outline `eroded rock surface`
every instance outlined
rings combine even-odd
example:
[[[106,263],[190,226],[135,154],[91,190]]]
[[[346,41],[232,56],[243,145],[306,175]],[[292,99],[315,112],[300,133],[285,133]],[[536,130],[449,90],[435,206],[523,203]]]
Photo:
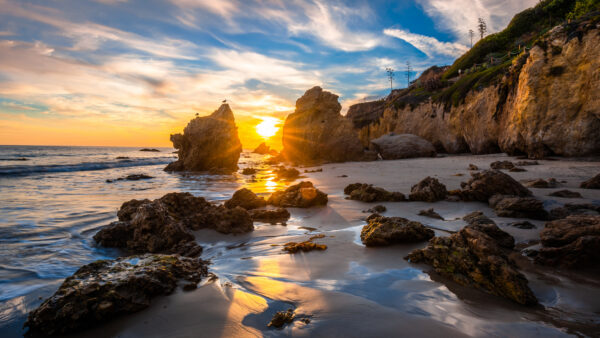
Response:
[[[407,200],[403,193],[397,192],[390,192],[382,188],[378,187],[373,187],[373,185],[361,183],[354,183],[349,185],[344,188],[344,194],[349,195],[349,199],[354,200],[365,202],[369,202],[402,201]]]
[[[280,207],[293,207],[306,208],[316,206],[326,205],[328,201],[327,195],[314,187],[311,181],[304,181],[294,185],[293,185],[282,191],[276,191],[270,196],[267,202],[268,204]]]
[[[368,224],[364,226],[361,232],[361,241],[367,246],[386,246],[394,244],[409,243],[419,242],[428,240],[434,236],[434,231],[426,227],[421,223],[400,217],[387,217],[376,214],[367,217]]]
[[[494,195],[511,195],[523,197],[531,196],[533,194],[530,191],[518,182],[508,175],[497,170],[486,170],[481,172],[471,173],[472,178],[464,185],[462,190],[460,193],[461,198],[465,200],[472,200],[486,202]]]
[[[185,280],[187,284],[196,285],[207,272],[206,263],[200,260],[182,257],[175,255],[148,254],[110,260],[97,261],[82,267],[64,281],[55,294],[46,300],[36,309],[30,313],[25,324],[33,332],[39,332],[49,335],[63,335],[94,326],[125,314],[139,311],[149,306],[153,297],[172,293],[180,280]]]
[[[546,223],[545,227],[540,234],[541,241],[543,246],[539,251],[535,257],[535,261],[542,264],[572,268],[579,267],[585,267],[600,266],[600,215],[575,215],[560,220],[556,220]]]
[[[247,210],[255,209],[263,207],[267,205],[266,200],[262,197],[257,196],[254,192],[246,188],[243,188],[236,191],[233,195],[231,199],[227,200],[224,204],[226,208],[232,209],[239,206]]]
[[[371,143],[384,160],[389,160],[422,157],[435,157],[437,154],[433,145],[428,141],[416,135],[410,134],[397,134],[391,133],[372,140]]]
[[[498,216],[502,217],[521,218],[528,218],[541,220],[545,220],[549,219],[549,215],[543,206],[543,202],[533,197],[508,196],[504,195],[495,195],[490,198],[489,203],[490,207],[492,207]]]
[[[495,295],[507,298],[517,303],[525,305],[537,305],[537,299],[529,287],[527,279],[518,271],[514,263],[508,258],[507,254],[514,246],[514,238],[500,229],[488,218],[481,213],[476,212],[465,217],[465,220],[471,223],[456,233],[448,237],[433,237],[426,248],[414,250],[406,257],[413,263],[421,262],[431,265],[437,273],[451,279],[460,284],[481,289]]]
[[[444,220],[444,218],[436,212],[434,212],[436,211],[432,208],[428,209],[419,211],[418,215],[436,219]]]
[[[590,189],[600,189],[600,174],[597,175],[581,183],[580,186],[581,188]]]
[[[178,160],[169,164],[164,170],[169,171],[209,171],[223,173],[232,173],[238,169],[237,165],[242,148],[238,135],[233,113],[228,104],[224,104],[209,116],[197,117],[190,121],[184,130],[183,134],[175,134],[170,137],[174,147],[178,150]]]
[[[553,219],[562,219],[572,215],[600,215],[600,206],[588,203],[574,204],[576,203],[568,203],[564,205],[564,206],[552,209],[550,212],[550,217]]]
[[[437,201],[444,200],[448,194],[446,186],[441,183],[435,178],[427,177],[421,181],[417,184],[412,187],[409,197],[410,201],[418,201],[433,202]]]

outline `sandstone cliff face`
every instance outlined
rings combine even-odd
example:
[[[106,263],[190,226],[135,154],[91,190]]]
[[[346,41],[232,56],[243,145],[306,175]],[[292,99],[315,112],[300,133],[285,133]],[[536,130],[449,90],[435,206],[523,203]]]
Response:
[[[365,150],[359,139],[351,121],[340,114],[341,106],[338,101],[338,96],[332,93],[323,90],[317,86],[309,90],[300,98],[296,102],[296,110],[286,118],[283,128],[283,148],[282,153],[288,161],[301,164],[312,164],[316,163],[373,160],[377,156],[373,153]]]
[[[521,69],[516,71],[516,79],[505,76],[499,85],[473,89],[460,105],[450,107],[430,99],[412,107],[395,108],[391,103],[387,105],[382,115],[376,121],[359,128],[359,137],[365,146],[372,140],[390,132],[416,134],[433,143],[438,151],[453,153],[465,152],[480,153],[506,152],[510,154],[526,154],[533,159],[551,155],[572,156],[600,155],[600,73],[600,35],[598,26],[588,27],[578,37],[573,38],[573,33],[565,26],[558,26],[548,33],[541,42],[530,50]],[[363,110],[359,123],[369,119]],[[517,69],[518,60],[514,60],[512,68]],[[377,116],[380,111],[374,110],[372,115]]]
[[[175,148],[178,149],[178,160],[169,164],[164,170],[169,171],[211,171],[223,173],[230,173],[238,169],[237,165],[242,148],[238,135],[233,113],[228,104],[222,104],[220,108],[208,116],[202,117],[197,117],[189,122],[185,129],[183,134],[177,134],[171,135],[171,140]]]

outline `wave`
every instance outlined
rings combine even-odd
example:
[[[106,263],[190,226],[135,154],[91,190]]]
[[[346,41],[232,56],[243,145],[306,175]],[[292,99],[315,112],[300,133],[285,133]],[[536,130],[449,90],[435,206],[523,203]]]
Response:
[[[20,165],[0,167],[0,177],[13,176],[23,176],[36,174],[70,172],[87,171],[102,170],[116,168],[130,167],[147,166],[163,164],[167,164],[174,160],[173,158],[158,157],[160,158],[146,158],[110,161],[96,162],[84,162],[75,164],[55,165]]]

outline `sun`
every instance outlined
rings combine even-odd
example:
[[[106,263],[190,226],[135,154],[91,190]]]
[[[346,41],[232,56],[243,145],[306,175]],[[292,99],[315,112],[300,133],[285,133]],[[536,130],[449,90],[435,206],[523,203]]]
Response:
[[[256,125],[256,130],[257,134],[258,134],[264,138],[267,139],[271,137],[276,134],[279,129],[277,125],[281,122],[278,119],[270,117],[264,117],[262,122]]]

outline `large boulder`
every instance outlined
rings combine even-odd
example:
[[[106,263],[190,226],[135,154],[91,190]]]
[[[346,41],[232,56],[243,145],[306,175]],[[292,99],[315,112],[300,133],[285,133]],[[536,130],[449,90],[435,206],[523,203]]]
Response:
[[[465,200],[470,200],[486,202],[494,195],[511,195],[525,197],[533,195],[530,191],[518,182],[508,175],[497,170],[486,170],[484,171],[471,173],[472,178],[464,184],[460,193],[461,198]]]
[[[424,179],[412,187],[409,197],[410,201],[416,201],[435,202],[440,200],[444,200],[448,194],[446,187],[436,179],[428,176]]]
[[[311,181],[304,181],[294,185],[293,185],[282,191],[276,191],[270,196],[267,202],[268,204],[280,207],[291,207],[306,208],[315,206],[326,205],[328,201],[327,195],[314,187]]]
[[[233,113],[228,104],[222,104],[220,108],[208,116],[193,118],[185,128],[183,134],[175,134],[170,137],[174,147],[178,150],[178,160],[169,164],[164,170],[169,171],[207,171],[223,173],[232,173],[238,169],[237,165],[242,148],[238,135]]]
[[[263,207],[267,205],[266,200],[262,197],[257,196],[254,192],[246,188],[243,188],[236,191],[233,195],[231,199],[227,200],[223,205],[227,208],[232,209],[239,206],[247,210],[249,210]]]
[[[38,332],[48,335],[63,335],[94,326],[125,314],[139,311],[149,306],[153,297],[172,293],[181,279],[186,281],[185,288],[195,288],[197,284],[207,273],[206,263],[200,260],[171,255],[148,254],[140,256],[133,256],[111,260],[96,261],[82,267],[64,281],[55,294],[46,300],[36,309],[30,313],[25,324],[33,332]]]
[[[252,231],[254,227],[250,216],[245,209],[238,207],[231,209],[221,206],[213,205],[201,197],[196,197],[188,193],[170,193],[154,201],[146,200],[132,200],[124,203],[117,215],[120,220],[103,227],[94,237],[95,241],[104,246],[126,248],[131,251],[141,253],[178,253],[184,255],[198,254],[198,249],[185,243],[194,243],[194,237],[190,231],[205,228],[210,228],[222,233],[242,233]]]
[[[367,246],[386,246],[394,244],[409,243],[419,242],[428,240],[434,236],[434,231],[424,226],[423,224],[400,217],[385,217],[377,214],[373,214],[367,218],[368,224],[362,228],[360,237],[362,242]]]
[[[561,220],[557,220],[546,223],[545,227],[540,234],[540,238],[543,246],[536,255],[535,260],[538,263],[553,266],[560,266],[570,268],[600,266],[600,215],[573,215]]]
[[[357,200],[365,202],[369,202],[402,201],[406,200],[404,194],[397,192],[390,192],[382,188],[378,187],[373,187],[373,185],[361,183],[355,183],[349,185],[344,188],[344,193],[349,196],[348,198],[352,200]]]
[[[524,197],[500,195],[495,195],[490,198],[489,203],[490,207],[494,208],[496,214],[500,217],[523,218],[528,218],[540,220],[549,220],[549,213],[544,209],[543,202],[534,197]]]
[[[317,86],[306,91],[304,95],[296,101],[296,107],[295,112],[287,116],[283,129],[283,147],[282,154],[289,161],[300,164],[313,164],[327,162],[337,162],[371,160],[376,159],[376,154],[366,151],[353,128],[352,122],[340,114],[341,106],[336,95]]]
[[[507,298],[522,305],[537,305],[537,299],[529,287],[527,279],[518,271],[515,264],[508,258],[507,254],[514,246],[514,238],[500,229],[488,218],[481,213],[476,212],[465,217],[466,221],[472,223],[448,237],[433,237],[426,248],[414,250],[406,258],[415,263],[421,262],[431,265],[437,273],[465,286],[479,288],[492,294]]]
[[[390,133],[370,141],[374,147],[384,160],[389,160],[422,157],[435,157],[437,154],[434,146],[428,141],[416,135],[410,134],[398,134]]]

